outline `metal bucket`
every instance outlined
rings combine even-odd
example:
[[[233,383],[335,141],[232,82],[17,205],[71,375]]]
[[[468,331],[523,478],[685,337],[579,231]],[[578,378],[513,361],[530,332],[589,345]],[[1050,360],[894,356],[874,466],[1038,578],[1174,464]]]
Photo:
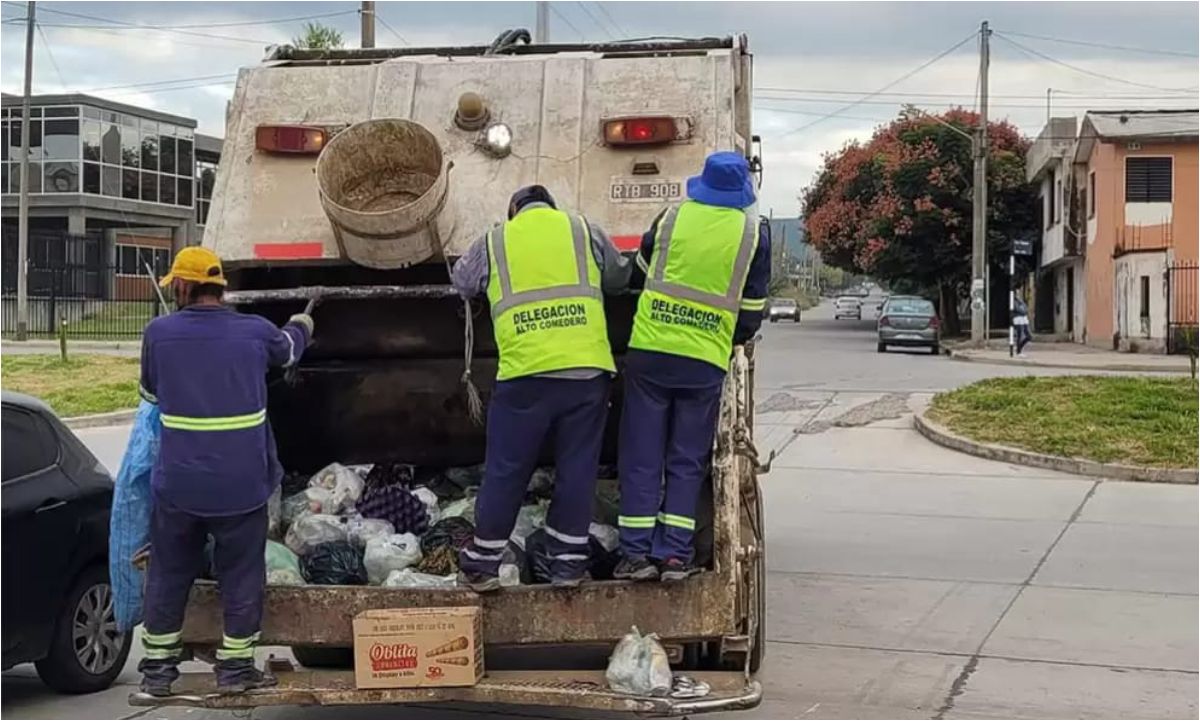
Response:
[[[334,136],[318,157],[316,172],[320,199],[343,254],[355,263],[371,268],[390,269],[403,267],[424,261],[441,251],[439,237],[448,237],[449,229],[438,230],[437,223],[448,194],[448,168],[438,140],[422,125],[403,119],[375,119],[355,124]]]

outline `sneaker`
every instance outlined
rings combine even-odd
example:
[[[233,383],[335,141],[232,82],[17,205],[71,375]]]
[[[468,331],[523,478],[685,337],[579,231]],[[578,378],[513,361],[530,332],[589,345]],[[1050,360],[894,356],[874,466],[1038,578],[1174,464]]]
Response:
[[[158,698],[164,698],[172,695],[172,683],[179,678],[178,661],[174,660],[152,660],[143,658],[139,663],[137,668],[143,675],[140,685],[140,691]]]
[[[457,581],[458,585],[466,586],[477,593],[484,593],[493,592],[501,589],[502,585],[498,575],[492,575],[481,573],[464,571],[460,570],[457,576]]]
[[[250,690],[272,687],[278,684],[276,677],[256,668],[252,659],[231,659],[218,661],[215,667],[218,691],[222,693],[243,693]]]
[[[700,570],[690,562],[687,562],[677,558],[670,558],[660,562],[658,569],[660,580],[664,582],[674,582],[681,581],[698,572]]]
[[[635,556],[633,557],[622,557],[613,571],[613,577],[617,579],[641,581],[646,580],[656,580],[659,576],[659,569],[644,556]]]

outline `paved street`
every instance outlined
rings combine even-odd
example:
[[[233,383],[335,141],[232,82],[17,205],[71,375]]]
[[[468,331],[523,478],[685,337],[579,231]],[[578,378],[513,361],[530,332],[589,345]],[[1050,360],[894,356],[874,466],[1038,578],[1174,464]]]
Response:
[[[767,508],[769,584],[768,652],[762,676],[766,689],[764,704],[740,718],[1196,718],[1197,714],[1197,487],[1099,481],[982,460],[932,445],[911,429],[911,413],[938,391],[997,375],[1060,374],[1068,371],[969,363],[918,353],[876,354],[872,321],[833,321],[825,308],[807,313],[801,324],[766,325],[757,361],[758,438],[761,452],[776,450],[774,468],[763,479]],[[38,718],[123,718],[138,712],[124,704],[135,678],[131,663],[120,686],[86,698],[57,697],[29,678],[33,669],[19,668],[3,676],[3,715]],[[489,717],[504,709],[443,710],[379,708],[350,710],[263,709],[253,715],[265,718]],[[79,433],[112,469],[119,463],[125,429],[88,429]],[[207,718],[225,715],[162,708],[140,716],[147,718]]]

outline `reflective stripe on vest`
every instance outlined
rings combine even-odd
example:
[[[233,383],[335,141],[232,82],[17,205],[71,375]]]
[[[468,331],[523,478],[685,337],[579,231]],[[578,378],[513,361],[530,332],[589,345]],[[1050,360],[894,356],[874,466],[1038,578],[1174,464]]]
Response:
[[[639,301],[629,347],[697,359],[727,370],[732,347],[734,330],[750,265],[758,243],[756,213],[688,201],[667,211],[660,220],[644,289]]]
[[[592,368],[616,372],[609,344],[600,281],[600,270],[593,257],[586,221],[548,207],[527,209],[487,235],[489,259],[488,295],[497,347],[500,357],[497,378],[503,380],[574,368]]]
[[[253,413],[235,416],[215,417],[195,417],[175,415],[161,414],[162,427],[177,430],[202,431],[225,431],[251,428],[264,424],[266,419],[266,408]]]
[[[603,298],[601,289],[592,285],[589,280],[587,264],[591,253],[587,247],[589,240],[579,216],[570,216],[571,231],[575,257],[578,283],[518,292],[513,291],[510,271],[504,239],[506,226],[500,226],[491,231],[489,239],[489,253],[494,258],[501,289],[499,302],[493,305],[491,311],[493,319],[516,305],[582,297],[591,297],[599,300]]]

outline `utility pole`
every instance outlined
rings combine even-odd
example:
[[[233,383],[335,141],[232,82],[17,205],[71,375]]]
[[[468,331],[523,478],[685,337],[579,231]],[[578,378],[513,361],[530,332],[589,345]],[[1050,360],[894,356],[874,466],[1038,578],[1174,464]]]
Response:
[[[361,29],[361,48],[375,48],[375,2],[370,0],[363,0],[360,11]]]
[[[33,38],[35,26],[35,3],[28,1],[24,72],[24,91],[22,103],[21,129],[21,152],[19,168],[18,249],[17,327],[16,332],[16,339],[22,341],[27,340],[28,326],[28,244],[29,222],[29,165],[31,88],[32,84]]]
[[[538,44],[544,44],[549,42],[549,2],[546,0],[538,0],[536,3],[536,16],[535,35],[534,42]]]
[[[987,21],[982,21],[980,33],[980,117],[975,146],[972,257],[972,281],[971,292],[972,326],[971,333],[973,344],[986,345],[987,304],[988,296],[986,284],[987,251],[986,246],[987,220],[987,163],[988,141],[987,133],[988,111],[988,80],[990,32]]]

